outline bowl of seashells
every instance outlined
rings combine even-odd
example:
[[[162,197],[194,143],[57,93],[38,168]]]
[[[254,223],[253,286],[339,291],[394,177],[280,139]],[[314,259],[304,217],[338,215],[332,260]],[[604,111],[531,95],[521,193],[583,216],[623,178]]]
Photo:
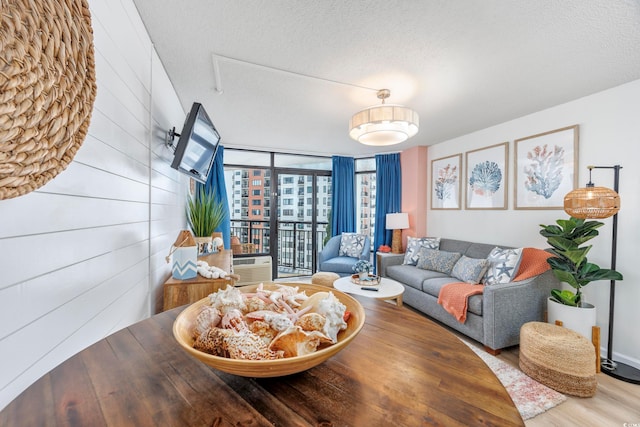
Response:
[[[323,362],[345,348],[356,336],[364,326],[365,313],[361,304],[351,296],[337,290],[314,284],[294,284],[263,283],[239,287],[228,286],[188,306],[177,317],[173,326],[174,337],[183,349],[202,362],[221,371],[245,377],[278,377],[307,370]]]

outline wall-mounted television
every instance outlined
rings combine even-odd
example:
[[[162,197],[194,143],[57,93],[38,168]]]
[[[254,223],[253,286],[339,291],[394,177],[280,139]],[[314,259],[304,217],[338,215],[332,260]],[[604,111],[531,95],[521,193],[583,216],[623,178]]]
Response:
[[[173,139],[173,135],[178,135],[179,139],[175,147],[174,156],[171,167],[189,176],[202,183],[206,183],[207,178],[211,170],[220,141],[220,136],[201,103],[194,102],[187,116],[181,133],[177,134],[174,130],[168,132]]]

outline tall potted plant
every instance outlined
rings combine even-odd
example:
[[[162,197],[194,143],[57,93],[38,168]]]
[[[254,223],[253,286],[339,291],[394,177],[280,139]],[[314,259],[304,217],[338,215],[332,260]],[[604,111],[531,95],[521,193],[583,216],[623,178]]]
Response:
[[[604,223],[597,221],[589,221],[571,217],[567,220],[561,219],[556,221],[557,225],[541,225],[540,234],[546,238],[552,252],[555,256],[549,257],[547,261],[557,279],[571,286],[576,291],[552,289],[548,304],[548,322],[553,323],[557,320],[562,320],[564,326],[577,331],[591,339],[591,327],[595,325],[595,307],[582,299],[582,288],[593,281],[604,280],[623,280],[622,274],[612,269],[602,269],[598,265],[588,262],[587,255],[593,245],[583,245],[598,235],[598,230]],[[574,316],[582,317],[582,319],[572,320]]]
[[[186,211],[188,223],[196,239],[199,255],[212,252],[212,234],[215,230],[226,219],[226,213],[223,203],[216,201],[215,192],[207,192],[203,185],[197,193],[192,196],[188,197]]]

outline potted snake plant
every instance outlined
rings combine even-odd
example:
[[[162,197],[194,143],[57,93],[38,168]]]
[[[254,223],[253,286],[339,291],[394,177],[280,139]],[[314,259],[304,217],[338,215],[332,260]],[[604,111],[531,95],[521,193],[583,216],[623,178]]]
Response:
[[[548,258],[547,261],[557,279],[573,288],[576,291],[553,289],[547,305],[549,323],[553,323],[557,320],[561,320],[565,326],[591,338],[591,327],[595,325],[596,317],[595,307],[583,300],[582,288],[593,281],[606,280],[623,280],[622,274],[612,269],[604,269],[593,263],[588,262],[587,255],[593,245],[583,245],[600,234],[596,230],[605,224],[599,221],[590,221],[571,217],[567,219],[560,219],[556,221],[556,225],[541,225],[540,234],[546,238],[554,256]]]
[[[198,192],[192,196],[188,196],[186,209],[187,219],[189,225],[195,237],[198,248],[198,255],[209,253],[213,251],[212,236],[214,232],[222,223],[226,217],[226,213],[223,203],[216,201],[215,192],[209,192],[205,190],[204,186],[201,186]]]

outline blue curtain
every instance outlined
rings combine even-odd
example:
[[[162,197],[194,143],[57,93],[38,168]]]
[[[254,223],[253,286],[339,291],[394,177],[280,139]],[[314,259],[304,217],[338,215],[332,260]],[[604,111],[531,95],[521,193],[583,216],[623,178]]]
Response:
[[[230,215],[224,173],[224,147],[219,145],[214,159],[214,163],[205,185],[205,191],[210,192],[215,192],[215,197],[217,201],[222,202],[226,212],[226,217],[222,224],[214,231],[223,233],[224,247],[228,249],[231,248],[230,239]],[[196,194],[198,194],[203,184],[197,182],[196,189]]]
[[[400,156],[399,152],[393,154],[375,155],[376,165],[376,202],[375,219],[374,242],[373,250],[376,251],[380,245],[391,245],[392,239],[392,230],[386,230],[386,213],[396,213],[401,211],[401,194],[402,186]]]
[[[355,162],[353,157],[332,156],[332,236],[339,235],[343,232],[356,232],[355,188]]]

